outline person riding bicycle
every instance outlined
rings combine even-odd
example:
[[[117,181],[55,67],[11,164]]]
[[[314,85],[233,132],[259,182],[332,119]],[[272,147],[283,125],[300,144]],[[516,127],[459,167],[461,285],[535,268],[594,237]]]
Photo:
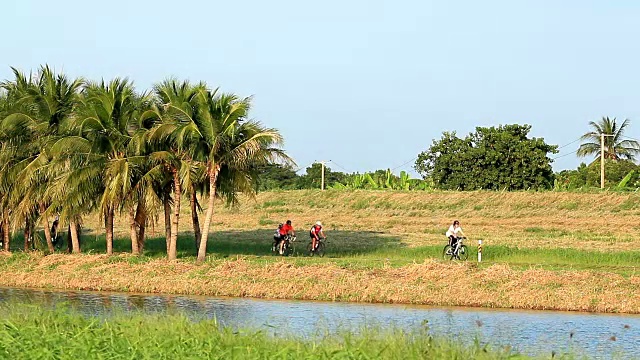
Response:
[[[280,227],[279,228],[280,241],[278,245],[279,253],[283,255],[284,249],[283,250],[284,245],[284,240],[287,235],[295,236],[295,231],[292,225],[292,224],[291,220],[287,220],[285,224]]]
[[[282,238],[281,234],[280,232],[284,225],[285,224],[280,223],[274,233],[273,238],[274,239],[272,247],[272,251],[276,251],[276,249],[279,249],[279,245]]]
[[[326,239],[321,222],[317,221],[312,227],[310,230],[310,236],[312,240],[312,246],[311,250],[312,252],[316,250],[318,242],[320,241],[320,238],[325,239]]]
[[[52,242],[55,246],[57,244],[58,238],[59,217],[60,216],[56,216],[51,227],[51,234]]]
[[[458,240],[465,236],[463,231],[458,220],[454,220],[452,225],[449,228],[446,233],[446,235],[449,239],[449,244],[450,242],[451,247],[455,249]]]

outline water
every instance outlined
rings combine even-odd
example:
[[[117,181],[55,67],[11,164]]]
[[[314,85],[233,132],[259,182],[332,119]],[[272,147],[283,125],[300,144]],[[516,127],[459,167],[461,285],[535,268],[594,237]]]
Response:
[[[412,331],[428,328],[429,333],[438,336],[453,336],[465,343],[472,343],[476,337],[482,342],[498,346],[512,346],[514,350],[531,355],[551,356],[552,351],[558,354],[570,352],[596,359],[640,359],[640,316],[565,312],[500,310],[469,308],[440,308],[420,306],[262,300],[238,298],[214,298],[210,297],[69,291],[53,291],[7,288],[0,288],[0,301],[12,301],[50,305],[65,300],[79,311],[90,316],[108,315],[113,311],[140,311],[146,313],[178,312],[193,318],[215,318],[224,327],[262,329],[274,335],[293,334],[306,337],[346,330],[356,331],[365,327],[394,328]]]

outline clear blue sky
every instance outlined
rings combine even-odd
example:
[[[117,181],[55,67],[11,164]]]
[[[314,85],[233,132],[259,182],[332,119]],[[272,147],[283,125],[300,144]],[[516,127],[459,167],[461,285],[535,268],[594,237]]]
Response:
[[[4,0],[0,5],[2,39],[0,43],[0,79],[11,78],[9,65],[28,71],[45,62],[69,74],[94,79],[129,76],[141,91],[168,76],[205,82],[228,91],[255,96],[253,116],[284,133],[287,150],[302,167],[318,159],[332,160],[350,172],[398,167],[425,149],[444,131],[455,131],[463,135],[477,127],[519,122],[533,125],[532,136],[544,137],[547,142],[560,145],[571,142],[587,130],[587,122],[605,115],[632,120],[627,136],[640,138],[640,1],[545,0],[457,1],[400,0],[250,1],[64,1]],[[572,155],[557,159],[554,169],[575,168],[581,160]],[[577,149],[576,143],[561,150],[561,155]],[[411,170],[412,162],[398,169]]]

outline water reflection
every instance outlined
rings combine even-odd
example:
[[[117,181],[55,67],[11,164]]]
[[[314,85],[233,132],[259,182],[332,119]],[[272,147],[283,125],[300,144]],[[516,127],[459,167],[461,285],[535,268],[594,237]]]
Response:
[[[572,352],[594,358],[640,358],[640,316],[539,311],[522,311],[467,308],[439,308],[399,305],[384,305],[295,301],[284,301],[188,296],[109,293],[69,291],[65,292],[8,288],[0,288],[0,301],[13,301],[42,304],[48,306],[65,301],[84,314],[92,316],[107,316],[114,312],[181,313],[193,319],[216,319],[220,325],[235,328],[258,328],[273,334],[293,334],[309,337],[346,330],[355,330],[367,327],[396,328],[412,331],[424,329],[426,325],[431,333],[437,335],[452,335],[469,344],[477,337],[484,343],[507,346],[531,355],[550,355],[553,350],[557,354]]]

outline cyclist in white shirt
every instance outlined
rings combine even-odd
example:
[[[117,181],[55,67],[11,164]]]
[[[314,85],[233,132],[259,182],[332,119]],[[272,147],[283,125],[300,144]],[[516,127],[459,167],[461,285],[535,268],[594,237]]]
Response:
[[[457,242],[460,238],[465,236],[463,231],[458,220],[454,220],[453,224],[450,226],[445,235],[449,238],[449,242],[452,247],[456,247],[455,246]]]

